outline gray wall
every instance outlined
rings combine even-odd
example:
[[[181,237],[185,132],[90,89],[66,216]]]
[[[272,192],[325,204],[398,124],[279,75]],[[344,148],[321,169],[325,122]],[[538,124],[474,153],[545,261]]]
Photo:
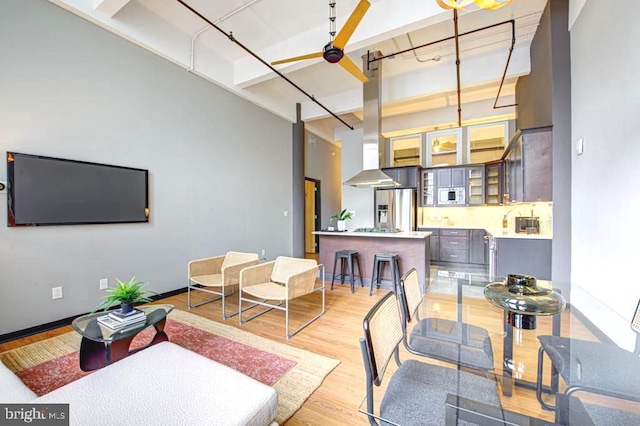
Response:
[[[550,4],[547,3],[530,48],[531,64],[530,74],[519,78],[516,85],[517,121],[518,129],[526,129],[553,126],[552,109],[552,54],[551,49],[552,41]]]
[[[519,129],[528,129],[553,126],[553,222],[552,265],[552,275],[554,286],[561,289],[565,297],[570,298],[571,262],[571,91],[571,72],[570,39],[567,25],[568,19],[568,0],[550,0],[546,6],[531,46],[531,73],[519,79],[516,86],[517,114],[517,122]]]
[[[188,260],[222,254],[229,250],[258,252],[264,248],[268,258],[292,253],[291,217],[284,217],[283,211],[292,209],[292,171],[291,124],[184,70],[44,0],[3,0],[0,16],[0,151],[20,152],[149,169],[151,218],[149,224],[89,225],[30,228],[7,228],[6,209],[0,209],[0,335],[86,312],[100,302],[99,278],[127,279],[133,276],[150,283],[149,288],[160,293],[184,287]],[[64,286],[64,299],[51,300],[51,287]],[[0,162],[0,176],[5,175],[6,162]]]
[[[588,0],[571,30],[572,139],[584,138],[584,154],[579,156],[572,151],[572,303],[611,338],[628,349],[632,349],[635,336],[628,325],[640,296],[640,286],[637,281],[638,245],[640,234],[637,219],[640,208],[640,179],[638,130],[640,126],[640,43],[640,26],[636,23],[640,12],[640,3],[636,0],[622,0],[613,7],[610,2]]]
[[[553,136],[553,230],[552,253],[552,278],[558,288],[562,288],[566,297],[571,298],[570,290],[571,270],[571,115],[571,74],[570,35],[568,29],[568,0],[550,0],[547,6],[551,13],[551,32],[553,42],[551,48],[553,79],[552,106]]]
[[[325,228],[329,226],[331,216],[341,210],[342,175],[341,174],[341,158],[342,152],[341,148],[307,131],[305,138],[305,177],[316,179],[321,181],[321,228]],[[310,137],[315,138],[315,147],[309,143]],[[331,226],[336,226],[334,222]]]

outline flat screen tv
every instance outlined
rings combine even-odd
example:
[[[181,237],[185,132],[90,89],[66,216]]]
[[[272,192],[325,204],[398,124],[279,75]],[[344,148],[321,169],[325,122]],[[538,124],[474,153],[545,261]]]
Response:
[[[18,153],[14,152],[7,152],[8,226],[37,226],[147,222],[149,214],[148,201],[148,170]]]

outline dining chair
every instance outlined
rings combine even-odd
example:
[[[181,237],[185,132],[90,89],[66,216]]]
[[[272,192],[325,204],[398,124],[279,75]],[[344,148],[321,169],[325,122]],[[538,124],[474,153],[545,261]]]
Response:
[[[564,394],[569,395],[581,391],[618,398],[625,400],[640,402],[640,342],[636,336],[635,352],[630,352],[613,344],[550,335],[537,336],[541,345],[539,349],[536,388],[536,396],[542,407],[548,410],[557,410],[557,407],[542,400],[544,353],[549,357],[552,367],[552,383],[556,383],[559,374],[567,385]],[[586,409],[592,417],[617,418],[616,424],[640,424],[640,416],[626,411],[616,412],[608,408],[590,404],[585,404]],[[636,333],[640,334],[640,302],[634,314],[631,327]]]
[[[484,328],[463,322],[431,317],[420,319],[419,314],[419,309],[424,299],[416,269],[411,269],[401,279],[397,296],[402,310],[403,342],[406,349],[411,353],[451,363],[458,366],[479,370],[488,375],[494,368],[493,350],[488,331]]]
[[[222,315],[225,320],[239,313],[236,311],[228,315],[226,314],[225,297],[232,295],[235,291],[235,286],[239,284],[239,280],[240,272],[243,268],[257,264],[259,261],[258,254],[229,251],[225,255],[189,261],[188,268],[188,308],[190,309],[218,300],[222,299]],[[191,305],[191,290],[196,290],[216,295],[216,297],[204,301],[195,305]],[[231,292],[227,294],[228,288],[231,288]]]
[[[240,308],[239,323],[243,324],[273,309],[285,310],[285,323],[286,339],[290,338],[312,322],[321,317],[325,311],[325,288],[324,265],[318,265],[315,260],[279,256],[273,261],[245,268],[240,272],[239,299]],[[291,332],[289,327],[290,305],[292,300],[316,292],[322,292],[322,304],[320,312],[308,321]],[[242,312],[259,305],[268,308],[245,319],[242,316]],[[322,281],[320,286],[316,286],[316,278],[321,268]],[[250,302],[250,306],[244,309],[242,307],[242,302]]]
[[[366,412],[371,425],[378,425],[377,420],[384,424],[392,423],[403,426],[410,425],[444,425],[447,395],[452,394],[500,408],[500,404],[495,381],[473,373],[431,364],[412,359],[400,362],[399,348],[404,336],[402,318],[396,297],[393,292],[388,292],[372,307],[363,320],[364,338],[360,338],[360,346],[365,368],[366,384]],[[383,384],[385,374],[392,355],[398,367],[389,380],[377,414],[374,409],[374,386],[379,387]]]

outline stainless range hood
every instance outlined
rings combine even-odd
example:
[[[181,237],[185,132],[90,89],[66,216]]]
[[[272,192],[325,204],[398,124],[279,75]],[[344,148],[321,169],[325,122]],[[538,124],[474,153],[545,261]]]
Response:
[[[363,56],[364,72],[369,80],[363,84],[363,168],[364,170],[344,182],[342,184],[362,188],[374,187],[379,188],[391,188],[401,185],[379,169],[379,159],[383,145],[381,142],[381,103],[380,99],[381,87],[381,65],[382,61],[376,61],[370,64],[367,70],[367,55]],[[368,53],[373,56],[375,53]]]

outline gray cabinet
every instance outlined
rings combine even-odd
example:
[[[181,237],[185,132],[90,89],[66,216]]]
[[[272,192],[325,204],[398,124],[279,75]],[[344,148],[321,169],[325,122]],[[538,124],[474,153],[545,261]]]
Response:
[[[418,188],[420,179],[420,172],[421,168],[418,166],[405,166],[407,167],[402,167],[382,168],[381,170],[395,180],[400,183],[400,188]]]
[[[420,229],[420,231],[425,231],[432,232],[432,235],[430,237],[430,251],[431,261],[440,261],[440,230],[436,228],[437,229],[431,228],[426,229]]]
[[[466,187],[465,174],[467,168],[461,167],[456,168],[447,168],[437,169],[437,177],[436,181],[438,189],[439,188],[462,187]]]
[[[538,279],[547,280],[551,280],[551,266],[552,240],[544,239],[508,238],[496,238],[496,274],[501,277],[505,277],[509,274],[521,274],[534,276]]]
[[[485,239],[486,232],[483,230],[478,230],[474,229],[470,230],[469,245],[469,263],[476,264],[482,264],[480,265],[488,264],[488,239]]]
[[[418,230],[432,232],[430,240],[431,261],[437,263],[458,263],[488,266],[488,240],[485,240],[486,231],[479,229],[472,229],[430,228],[421,228]]]
[[[440,229],[440,261],[462,263],[468,263],[469,259],[469,230],[463,229]]]
[[[552,135],[550,127],[540,129],[532,129],[516,133],[503,158],[505,162],[504,198],[505,202],[523,202],[552,201]]]

